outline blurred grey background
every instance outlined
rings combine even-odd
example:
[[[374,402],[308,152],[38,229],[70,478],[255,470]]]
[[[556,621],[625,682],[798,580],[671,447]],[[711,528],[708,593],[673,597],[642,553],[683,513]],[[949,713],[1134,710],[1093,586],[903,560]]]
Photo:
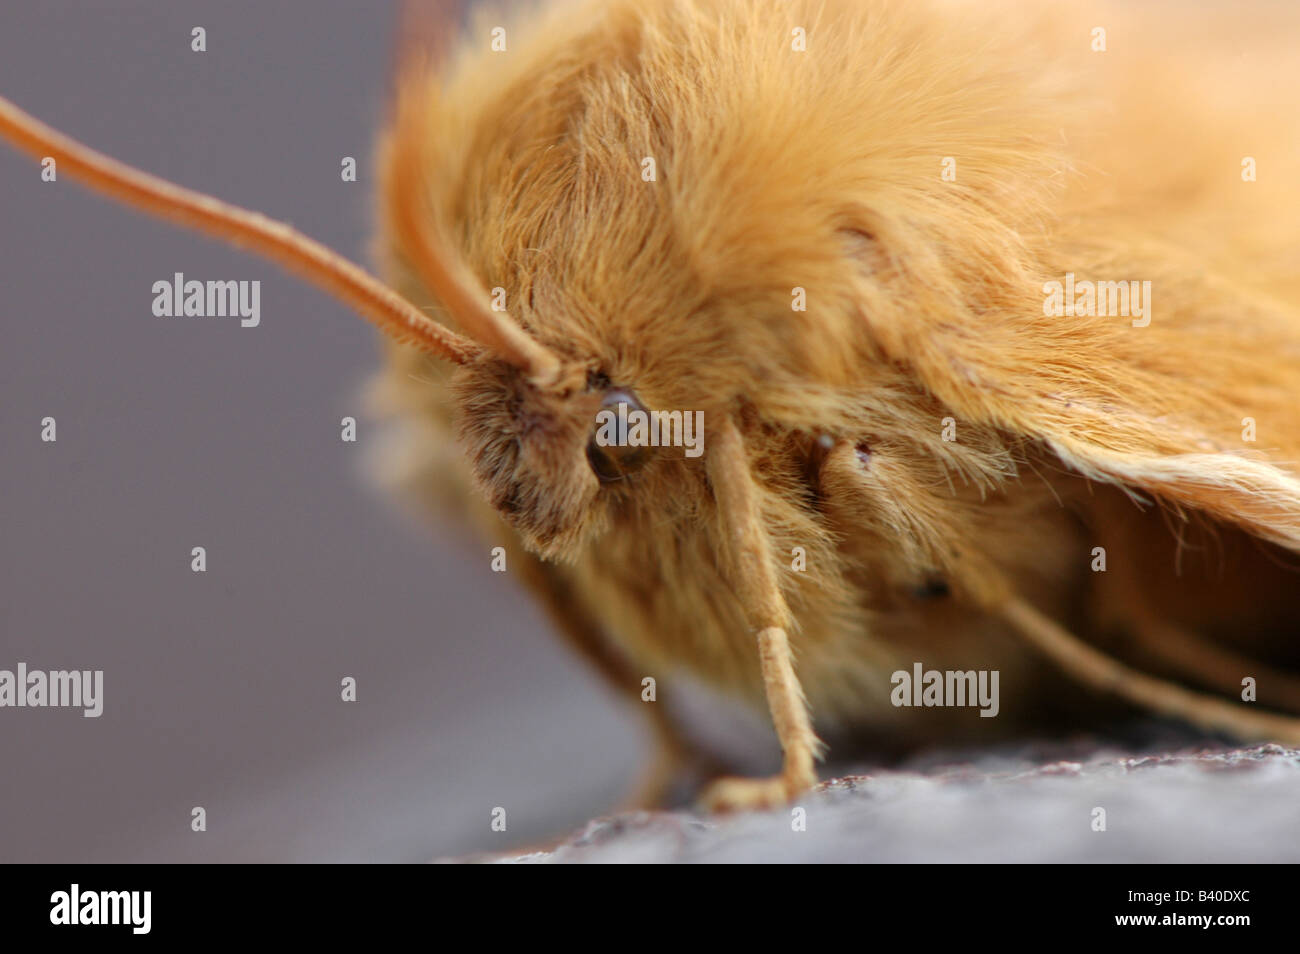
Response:
[[[418,861],[445,854],[504,849],[564,831],[619,799],[643,759],[640,728],[560,646],[510,575],[490,573],[487,548],[414,522],[364,480],[361,459],[376,430],[363,416],[359,392],[380,360],[375,333],[341,306],[266,263],[101,200],[65,177],[45,184],[34,161],[0,146],[0,440],[0,669],[104,669],[105,714],[92,720],[70,709],[0,709],[0,861]],[[288,221],[351,258],[367,262],[373,188],[370,144],[387,102],[397,4],[338,0],[157,0],[107,3],[46,0],[0,5],[0,92],[39,118],[99,149],[157,174]],[[151,316],[152,284],[179,271],[199,280],[262,280],[261,327],[245,329],[232,319],[164,320]],[[340,441],[341,416],[362,420],[358,444]],[[340,181],[341,157],[358,157],[359,182]],[[207,547],[208,572],[190,572],[191,547]],[[508,833],[489,830],[494,806],[508,808]],[[39,440],[42,417],[57,418],[57,444]],[[342,677],[358,679],[358,702],[340,701]],[[207,809],[208,831],[190,832],[191,807]],[[207,29],[207,52],[190,51],[192,27]]]

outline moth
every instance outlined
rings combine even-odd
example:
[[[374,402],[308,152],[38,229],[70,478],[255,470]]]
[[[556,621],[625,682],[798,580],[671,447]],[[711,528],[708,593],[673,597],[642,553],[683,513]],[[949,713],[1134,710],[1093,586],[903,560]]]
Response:
[[[454,57],[404,62],[378,152],[381,281],[289,227],[113,162],[0,100],[0,131],[11,143],[124,203],[239,245],[334,293],[392,338],[376,399],[417,433],[395,478],[421,499],[471,515],[550,612],[562,637],[647,716],[658,750],[641,792],[650,802],[702,754],[675,711],[673,680],[681,672],[768,711],[784,757],[775,776],[711,778],[702,802],[715,810],[782,805],[815,785],[820,730],[941,739],[1031,730],[1054,711],[1073,725],[1093,721],[1114,701],[1243,738],[1300,743],[1300,585],[1300,290],[1294,62],[1296,13],[1267,7],[1248,25],[1228,10],[1037,9],[909,0],[582,0],[474,22]],[[926,670],[997,672],[999,717],[898,706],[892,673]],[[678,441],[631,439],[646,421],[673,428],[701,420],[698,455]],[[665,687],[652,704],[640,700],[647,677]]]

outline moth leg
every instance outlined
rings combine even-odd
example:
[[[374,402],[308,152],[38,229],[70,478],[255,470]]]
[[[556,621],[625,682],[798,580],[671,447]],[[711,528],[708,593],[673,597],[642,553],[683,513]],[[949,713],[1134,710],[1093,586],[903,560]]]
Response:
[[[761,521],[758,494],[749,466],[742,439],[734,422],[727,417],[714,438],[708,454],[708,473],[718,505],[736,591],[754,630],[765,693],[773,723],[783,751],[783,770],[773,778],[722,778],[711,784],[700,799],[707,809],[721,811],[772,807],[785,804],[817,783],[814,763],[820,744],[813,731],[807,704],[795,671],[786,629],[790,616],[772,563],[770,541]]]
[[[1175,717],[1206,730],[1220,731],[1248,740],[1300,744],[1300,719],[1251,709],[1247,706],[1193,691],[1135,670],[1097,650],[1072,634],[1021,599],[1010,598],[1000,606],[1002,614],[1027,641],[1055,662],[1068,674],[1099,691],[1112,693],[1148,710]]]
[[[651,730],[653,750],[649,764],[620,805],[623,809],[657,808],[665,805],[677,784],[684,778],[713,778],[725,771],[717,758],[693,741],[681,727],[669,704],[661,700],[646,704],[640,700],[642,674],[637,672],[629,659],[612,645],[599,624],[580,608],[569,584],[552,568],[521,549],[512,546],[513,565],[523,567],[522,579],[540,599],[566,644],[581,656],[622,701],[630,703],[643,712]]]
[[[1216,691],[1231,696],[1240,694],[1243,675],[1257,678],[1262,701],[1267,705],[1294,713],[1300,713],[1300,678],[1225,646],[1220,645],[1194,631],[1164,620],[1157,611],[1149,607],[1137,579],[1127,574],[1099,574],[1096,602],[1101,606],[1119,608],[1112,616],[1130,634],[1137,646],[1166,665]]]
[[[678,729],[675,720],[663,714],[663,708],[651,713],[650,724],[654,737],[654,752],[650,761],[619,806],[621,810],[649,810],[666,807],[673,803],[674,795],[680,793],[679,787],[684,779],[691,780],[691,785],[698,785],[700,779],[713,780],[725,774],[725,764],[711,753],[698,746]]]
[[[1192,631],[1162,621],[1145,614],[1131,621],[1131,631],[1139,645],[1166,664],[1211,688],[1226,695],[1237,695],[1242,689],[1241,678],[1248,675],[1257,677],[1263,701],[1268,705],[1294,713],[1300,713],[1300,681],[1290,674],[1276,669],[1251,657],[1220,646]]]

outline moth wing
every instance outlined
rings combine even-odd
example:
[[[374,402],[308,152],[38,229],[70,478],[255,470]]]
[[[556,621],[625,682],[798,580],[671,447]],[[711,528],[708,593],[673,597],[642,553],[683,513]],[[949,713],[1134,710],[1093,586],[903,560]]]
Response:
[[[1093,249],[1062,259],[1095,263],[1079,274],[1143,276],[1129,291],[1145,296],[1141,316],[1107,314],[1075,316],[1043,314],[1048,293],[979,316],[975,333],[938,320],[915,322],[906,334],[895,336],[899,359],[910,361],[927,387],[965,417],[1044,444],[1068,467],[1087,477],[1147,494],[1175,507],[1197,510],[1294,551],[1300,548],[1300,308],[1198,271],[1194,264],[1154,250],[1125,253],[1120,267],[1113,252]]]

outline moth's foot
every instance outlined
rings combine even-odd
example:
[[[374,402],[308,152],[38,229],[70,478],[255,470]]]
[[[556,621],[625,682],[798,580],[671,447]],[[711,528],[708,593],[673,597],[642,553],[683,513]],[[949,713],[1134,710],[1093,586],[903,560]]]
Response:
[[[782,773],[783,774],[766,778],[729,777],[718,779],[707,787],[700,798],[700,806],[707,811],[717,813],[767,810],[786,806],[816,784],[815,772]]]
[[[691,794],[702,784],[726,774],[727,767],[720,759],[702,749],[679,742],[660,745],[652,761],[620,804],[621,811],[646,810],[657,810],[689,802]]]

